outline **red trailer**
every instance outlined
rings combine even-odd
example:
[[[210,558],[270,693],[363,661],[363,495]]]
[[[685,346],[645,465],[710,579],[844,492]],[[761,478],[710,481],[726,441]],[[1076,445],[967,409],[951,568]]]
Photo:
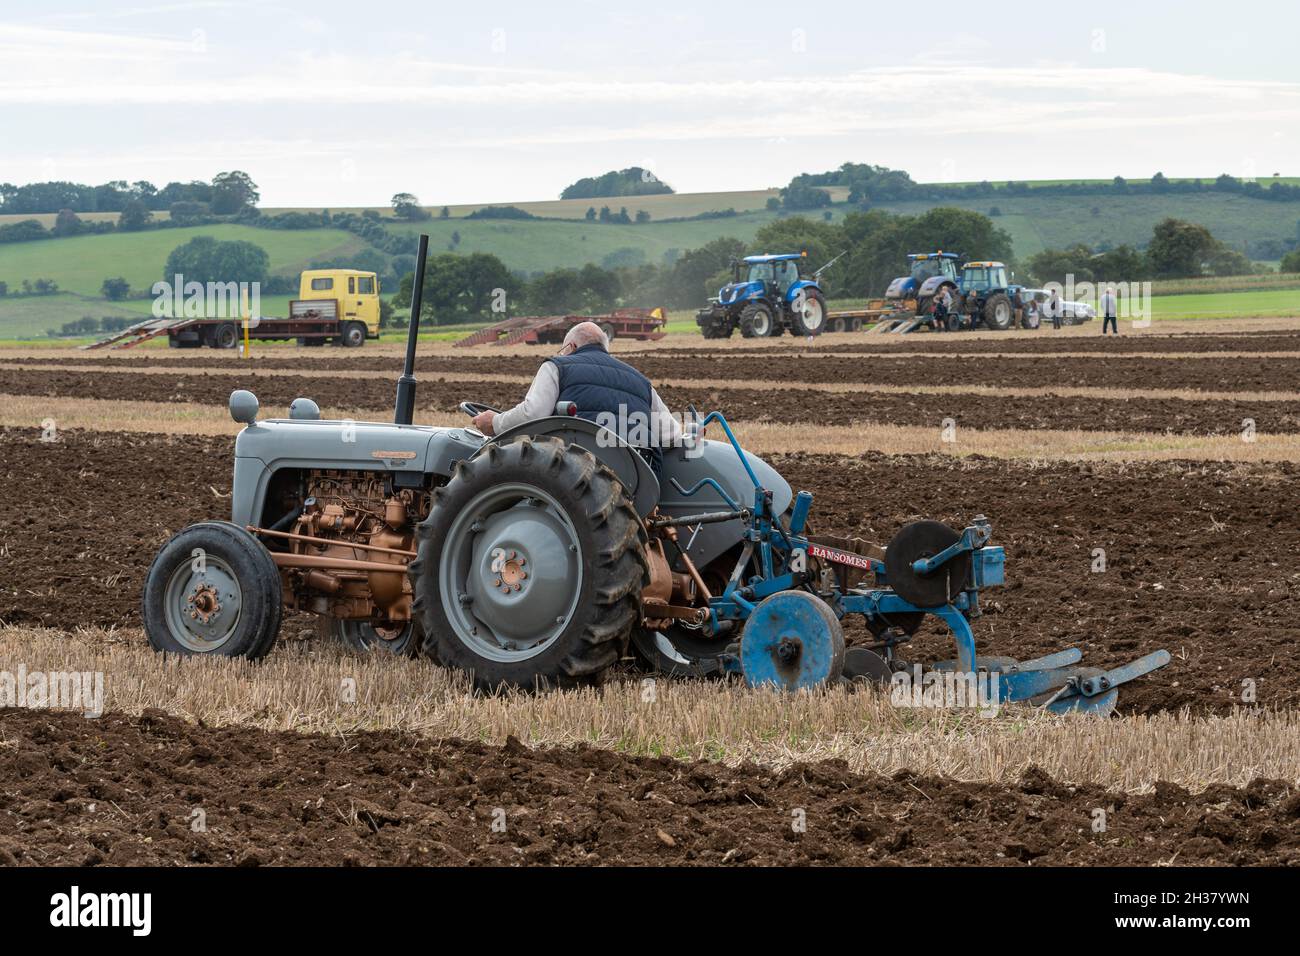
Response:
[[[523,316],[512,318],[477,331],[453,344],[459,347],[489,344],[502,345],[525,344],[559,344],[572,326],[582,322],[593,322],[601,327],[611,341],[621,337],[643,341],[659,340],[667,334],[664,330],[665,321],[663,308],[649,309],[619,309],[604,315]]]

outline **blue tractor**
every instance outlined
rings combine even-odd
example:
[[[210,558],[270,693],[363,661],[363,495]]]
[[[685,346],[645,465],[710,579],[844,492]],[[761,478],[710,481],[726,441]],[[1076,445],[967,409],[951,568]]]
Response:
[[[793,335],[814,336],[825,330],[827,321],[825,297],[819,283],[820,274],[836,260],[828,262],[809,277],[802,276],[799,268],[807,253],[751,255],[733,262],[733,278],[696,316],[704,338],[729,338],[737,327],[745,338],[779,336],[787,327]]]
[[[934,298],[945,285],[952,290],[955,298],[958,288],[957,253],[938,252],[909,254],[910,271],[908,275],[895,278],[886,289],[885,300],[900,311],[909,311],[919,316],[932,312]]]
[[[1039,327],[1038,311],[1025,307],[1031,302],[1023,286],[1012,284],[1008,279],[1008,271],[1005,263],[994,261],[974,261],[963,264],[959,285],[961,296],[960,312],[969,316],[969,327],[973,328],[982,321],[985,328],[996,331],[1011,329],[1018,320],[1021,327],[1028,329]]]

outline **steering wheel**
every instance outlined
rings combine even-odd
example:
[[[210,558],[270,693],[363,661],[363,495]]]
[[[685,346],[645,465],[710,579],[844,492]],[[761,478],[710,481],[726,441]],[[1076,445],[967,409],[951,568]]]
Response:
[[[463,401],[458,404],[459,410],[472,418],[484,412],[489,411],[499,413],[499,410],[490,406],[475,402]]]

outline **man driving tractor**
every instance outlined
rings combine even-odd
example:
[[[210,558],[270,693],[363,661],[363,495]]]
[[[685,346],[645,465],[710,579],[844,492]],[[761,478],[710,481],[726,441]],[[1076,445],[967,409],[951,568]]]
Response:
[[[473,418],[474,427],[487,436],[497,435],[524,422],[553,415],[558,402],[575,402],[577,416],[611,428],[626,443],[636,448],[658,474],[662,449],[680,443],[683,430],[646,377],[631,366],[609,355],[607,335],[593,322],[582,322],[569,329],[558,354],[542,363],[522,402],[505,412],[483,411]]]

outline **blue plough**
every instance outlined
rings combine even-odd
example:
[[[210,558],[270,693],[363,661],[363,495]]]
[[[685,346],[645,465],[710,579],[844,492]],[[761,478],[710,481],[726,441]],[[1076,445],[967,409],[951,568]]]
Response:
[[[982,679],[995,690],[997,702],[1023,702],[1055,712],[1081,711],[1106,715],[1115,708],[1119,686],[1164,666],[1171,658],[1164,649],[1110,670],[1080,666],[1081,652],[1072,648],[1029,661],[978,656],[971,621],[980,616],[980,590],[1004,583],[1005,549],[990,544],[991,523],[980,514],[960,533],[936,521],[918,521],[903,527],[888,544],[883,560],[813,541],[805,533],[813,495],[800,490],[787,516],[773,513],[773,493],[761,485],[723,415],[715,411],[705,417],[698,429],[717,422],[744,465],[755,489],[751,508],[731,498],[715,480],[706,477],[690,489],[676,487],[686,497],[709,485],[747,525],[741,555],[722,593],[711,597],[705,631],[717,634],[739,627],[742,638],[720,658],[724,670],[741,675],[751,686],[773,686],[790,690],[813,687],[846,677],[886,681],[913,668],[896,659],[896,646],[907,641],[927,615],[943,620],[956,642],[956,658],[927,666],[926,673],[964,675]],[[846,649],[840,620],[850,614],[862,615],[876,641]],[[849,566],[870,575],[874,583],[843,586],[829,565]]]

